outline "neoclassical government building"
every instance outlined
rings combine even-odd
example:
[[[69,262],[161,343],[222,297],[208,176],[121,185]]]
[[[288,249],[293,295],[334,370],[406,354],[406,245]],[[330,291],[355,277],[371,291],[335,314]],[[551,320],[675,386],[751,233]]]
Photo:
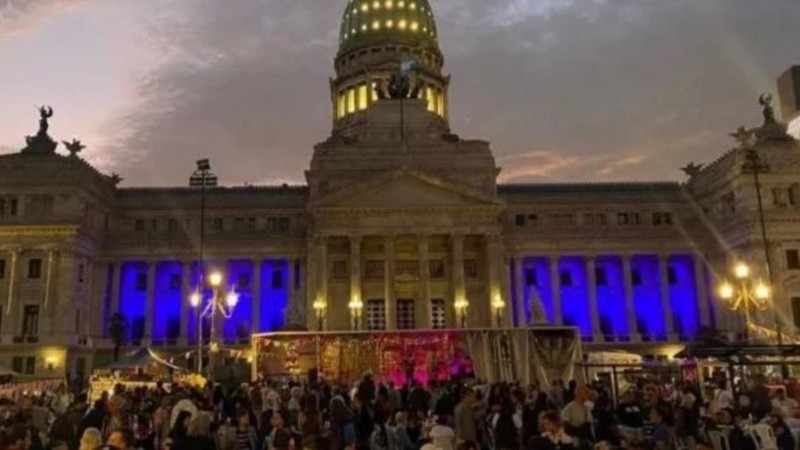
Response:
[[[81,375],[110,358],[109,323],[115,312],[124,317],[127,347],[147,344],[178,353],[192,348],[197,336],[196,311],[188,301],[198,284],[201,204],[205,204],[203,249],[205,265],[224,272],[223,289],[236,291],[239,300],[221,331],[227,344],[246,346],[252,333],[285,330],[405,330],[467,328],[516,328],[549,324],[578,328],[586,351],[621,349],[645,355],[667,354],[706,325],[734,333],[742,330],[742,318],[714,295],[734,260],[749,261],[756,276],[768,279],[754,178],[746,159],[748,149],[757,152],[775,305],[785,333],[792,333],[800,306],[800,147],[766,105],[764,124],[739,134],[731,149],[720,149],[718,159],[685,167],[686,182],[498,184],[499,167],[487,142],[457,135],[449,126],[448,85],[437,29],[428,0],[347,0],[331,82],[331,136],[315,146],[304,186],[231,186],[206,188],[203,203],[200,188],[120,188],[118,175],[100,173],[74,148],[59,149],[48,143],[46,110],[39,131],[22,151],[0,156],[0,361],[18,372],[40,376]],[[418,66],[409,71],[409,93],[391,93],[390,77],[412,57]],[[768,311],[755,315],[759,324],[771,329],[773,315]]]

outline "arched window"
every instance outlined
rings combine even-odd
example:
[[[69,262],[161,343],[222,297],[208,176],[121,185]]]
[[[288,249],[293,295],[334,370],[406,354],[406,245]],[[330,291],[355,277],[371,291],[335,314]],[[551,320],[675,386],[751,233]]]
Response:
[[[427,107],[428,111],[432,112],[436,112],[436,104],[435,93],[434,88],[430,86],[426,86],[425,91],[425,97],[427,101]]]
[[[368,99],[369,97],[367,85],[366,83],[361,83],[358,88],[358,110],[365,110],[368,105]]]
[[[349,114],[355,112],[356,108],[356,100],[355,98],[356,92],[354,88],[351,88],[347,90],[347,113]]]
[[[5,199],[1,198],[0,199],[0,217],[4,216],[6,212],[6,203]]]
[[[341,118],[345,116],[346,114],[346,97],[345,93],[342,92],[338,94],[337,105],[337,117]]]

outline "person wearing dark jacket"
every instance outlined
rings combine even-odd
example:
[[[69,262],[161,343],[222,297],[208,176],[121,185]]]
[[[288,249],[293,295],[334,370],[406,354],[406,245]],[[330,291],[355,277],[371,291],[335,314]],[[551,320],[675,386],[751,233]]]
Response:
[[[216,441],[211,437],[210,428],[210,416],[207,414],[199,414],[190,420],[185,441],[185,448],[193,450],[216,450]]]

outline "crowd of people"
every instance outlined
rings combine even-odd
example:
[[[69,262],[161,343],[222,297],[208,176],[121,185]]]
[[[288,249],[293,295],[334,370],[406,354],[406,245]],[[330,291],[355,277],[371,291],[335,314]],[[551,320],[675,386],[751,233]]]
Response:
[[[281,384],[265,380],[239,386],[208,386],[204,388],[160,384],[129,389],[119,385],[90,404],[86,395],[70,395],[65,389],[0,402],[0,450],[100,450],[287,450],[291,449],[348,450],[423,450],[616,449],[714,449],[716,440],[727,440],[729,449],[756,450],[759,436],[751,431],[756,424],[768,427],[780,450],[795,450],[799,392],[791,385],[773,386],[758,378],[741,384],[734,393],[723,379],[712,386],[698,386],[688,381],[679,384],[634,382],[615,400],[605,385],[555,382],[550,387],[527,386],[511,383],[484,384],[478,380],[437,382],[425,386],[413,380],[402,387],[378,382],[368,373],[357,383],[348,385],[319,382]]]

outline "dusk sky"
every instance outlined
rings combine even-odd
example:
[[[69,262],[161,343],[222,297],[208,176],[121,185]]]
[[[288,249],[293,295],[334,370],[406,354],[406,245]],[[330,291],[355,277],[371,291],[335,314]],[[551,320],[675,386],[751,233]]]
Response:
[[[775,79],[785,69],[800,62],[800,0],[431,0],[438,25],[446,72],[452,75],[450,94],[451,128],[462,137],[488,140],[503,171],[501,182],[544,182],[682,180],[679,167],[688,162],[711,162],[734,144],[726,134],[738,126],[760,124],[759,92],[775,92]],[[38,117],[34,105],[50,104],[55,111],[49,134],[59,141],[79,138],[88,146],[82,156],[103,171],[121,173],[124,186],[186,185],[196,159],[209,156],[223,185],[301,183],[315,143],[324,140],[331,130],[329,84],[345,0],[0,0],[0,153],[16,152],[24,146],[24,136],[36,133]]]

